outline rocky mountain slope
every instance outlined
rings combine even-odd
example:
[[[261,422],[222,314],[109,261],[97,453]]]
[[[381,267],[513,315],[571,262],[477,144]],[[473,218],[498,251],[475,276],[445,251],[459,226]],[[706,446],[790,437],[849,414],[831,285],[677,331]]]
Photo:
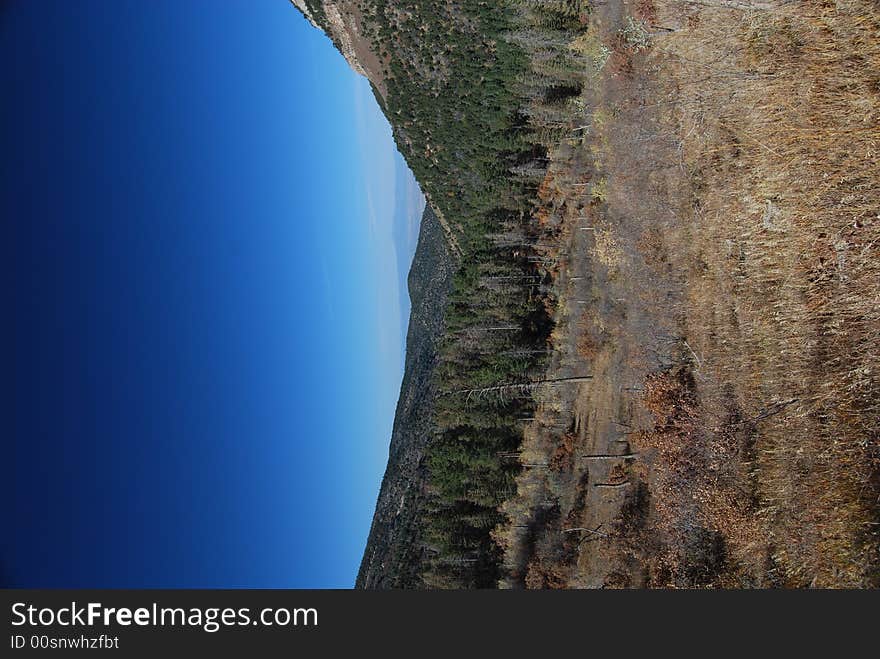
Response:
[[[333,42],[354,71],[368,78],[383,98],[387,95],[383,77],[383,68],[379,58],[373,51],[367,37],[363,18],[357,2],[335,0],[290,0],[316,28],[324,32]]]

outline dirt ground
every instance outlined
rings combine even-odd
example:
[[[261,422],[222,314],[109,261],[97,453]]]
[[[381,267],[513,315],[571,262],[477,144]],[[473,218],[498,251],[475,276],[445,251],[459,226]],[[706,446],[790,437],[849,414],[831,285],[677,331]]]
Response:
[[[588,383],[553,387],[538,394],[539,409],[525,430],[517,497],[504,506],[511,523],[495,532],[506,553],[507,585],[550,588],[655,587],[862,587],[879,585],[880,481],[880,340],[880,8],[864,0],[830,2],[613,0],[597,4],[590,17],[590,35],[606,47],[607,61],[588,78],[572,138],[557,148],[542,196],[560,246],[554,255],[558,311],[549,379],[593,375]]]

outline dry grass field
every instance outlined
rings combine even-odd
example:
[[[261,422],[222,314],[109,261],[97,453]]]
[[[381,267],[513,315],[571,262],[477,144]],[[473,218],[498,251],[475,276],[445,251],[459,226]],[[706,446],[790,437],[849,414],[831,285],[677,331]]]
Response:
[[[508,587],[864,587],[880,585],[880,185],[880,6],[868,0],[778,2],[774,0],[640,0],[596,4],[574,49],[596,55],[597,69],[586,73],[576,131],[555,149],[542,192],[541,220],[557,246],[552,253],[558,303],[551,378],[593,374],[593,381],[539,392],[539,410],[526,428],[517,495],[504,506],[510,522],[493,533],[505,552]]]

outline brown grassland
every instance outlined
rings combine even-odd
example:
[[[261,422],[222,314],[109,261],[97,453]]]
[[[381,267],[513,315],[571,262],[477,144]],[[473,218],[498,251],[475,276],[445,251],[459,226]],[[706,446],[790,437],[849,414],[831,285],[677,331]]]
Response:
[[[541,189],[541,219],[558,300],[549,379],[592,373],[593,381],[538,392],[539,409],[525,431],[516,496],[503,506],[509,522],[493,532],[505,555],[506,586],[540,587],[863,587],[880,585],[880,131],[880,6],[869,0],[641,0],[598,4],[584,18],[584,33],[571,47],[595,57],[595,71],[586,71],[569,138],[553,149],[551,166]]]

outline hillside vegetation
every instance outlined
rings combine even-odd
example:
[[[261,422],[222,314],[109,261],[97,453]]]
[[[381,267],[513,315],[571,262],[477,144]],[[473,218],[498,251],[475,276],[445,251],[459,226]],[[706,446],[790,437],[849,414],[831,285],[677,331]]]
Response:
[[[880,10],[868,0],[837,1],[531,0],[435,2],[364,0],[331,3],[352,19],[382,70],[370,76],[398,143],[428,199],[447,247],[451,271],[430,349],[417,362],[430,383],[419,400],[423,420],[408,469],[395,471],[394,448],[358,584],[367,587],[860,587],[880,585],[880,385],[880,168]],[[328,20],[322,2],[305,0],[317,22]]]

